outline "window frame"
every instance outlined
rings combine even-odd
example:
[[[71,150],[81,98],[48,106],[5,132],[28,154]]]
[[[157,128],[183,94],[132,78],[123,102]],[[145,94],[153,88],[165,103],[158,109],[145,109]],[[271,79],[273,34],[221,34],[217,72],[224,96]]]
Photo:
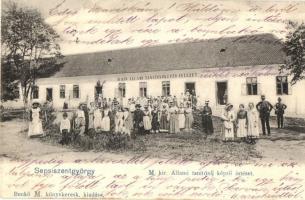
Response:
[[[80,89],[79,85],[73,85],[72,91],[73,99],[79,99],[80,97]],[[78,90],[77,91],[77,95],[75,95],[76,89],[75,91],[76,86]]]
[[[170,81],[162,81],[162,96],[163,96],[167,97],[171,95],[171,90],[170,85],[171,87]]]
[[[142,97],[147,97],[147,82],[139,82],[139,96]]]
[[[253,96],[258,95],[258,82],[257,77],[246,77],[246,94],[250,96]],[[254,89],[254,85],[256,85],[256,90]],[[250,83],[248,83],[248,80],[250,80]],[[250,86],[250,90],[249,92],[249,87],[247,86]],[[255,78],[255,82],[253,81]]]
[[[59,85],[59,98],[61,99],[65,99],[66,97],[66,85]],[[63,97],[62,95],[63,92]]]
[[[279,95],[289,95],[289,87],[288,76],[276,76],[276,94]],[[284,89],[284,84],[286,84],[287,91],[285,94]],[[286,79],[284,83],[283,81],[283,77],[284,78]],[[280,85],[280,88],[277,87]],[[280,93],[279,91],[278,89],[280,89]]]

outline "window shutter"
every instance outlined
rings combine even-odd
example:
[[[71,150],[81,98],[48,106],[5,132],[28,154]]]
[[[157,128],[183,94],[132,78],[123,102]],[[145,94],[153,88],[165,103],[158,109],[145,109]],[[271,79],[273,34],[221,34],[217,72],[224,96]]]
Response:
[[[80,87],[78,87],[79,91],[78,89],[79,93],[79,99],[81,99],[81,91]]]
[[[262,94],[261,85],[260,83],[257,83],[257,95],[261,95]]]
[[[241,95],[243,95],[243,96],[247,95],[247,84],[245,83],[243,83],[241,89]]]

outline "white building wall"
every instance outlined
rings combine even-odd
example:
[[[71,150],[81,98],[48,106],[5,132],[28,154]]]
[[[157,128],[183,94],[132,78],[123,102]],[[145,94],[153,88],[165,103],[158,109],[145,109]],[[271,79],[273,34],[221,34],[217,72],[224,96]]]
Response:
[[[171,89],[171,95],[180,97],[181,93],[185,91],[185,82],[195,82],[195,86],[199,105],[203,105],[205,100],[209,100],[214,113],[216,115],[220,114],[224,106],[217,105],[217,100],[216,95],[217,91],[216,86],[216,82],[221,81],[227,81],[228,87],[228,100],[237,109],[239,104],[243,103],[247,106],[250,101],[256,103],[260,101],[260,95],[265,94],[268,101],[274,104],[277,102],[277,98],[281,97],[283,101],[288,107],[286,111],[287,116],[292,116],[305,117],[305,80],[299,82],[295,85],[289,88],[290,90],[289,95],[276,95],[276,75],[256,76],[259,86],[258,95],[246,95],[242,92],[243,86],[246,82],[246,77],[250,77],[255,76],[251,73],[241,76],[225,76],[219,77],[215,76],[207,77],[201,77],[199,73],[204,73],[206,69],[192,70],[197,73],[197,77],[186,77],[164,78],[131,80],[127,78],[127,80],[120,80],[119,77],[133,77],[157,74],[190,73],[190,70],[182,71],[150,72],[135,74],[125,74],[101,76],[75,77],[63,78],[55,78],[41,79],[37,81],[39,88],[39,99],[32,101],[40,101],[42,104],[46,99],[46,88],[53,88],[53,103],[54,107],[59,109],[62,108],[64,101],[68,101],[69,107],[77,107],[80,102],[90,102],[94,101],[95,88],[97,81],[101,82],[105,81],[103,88],[103,93],[104,97],[111,98],[115,98],[115,91],[118,87],[119,82],[126,82],[126,97],[123,102],[126,103],[128,98],[139,96],[139,82],[147,82],[147,91],[149,96],[162,96],[162,81],[170,81]],[[73,85],[78,84],[80,88],[80,92],[81,98],[75,100],[72,95]],[[60,99],[59,94],[59,86],[62,84],[66,86],[66,99]],[[279,72],[276,65],[274,68],[275,73]],[[260,68],[258,67],[250,67],[253,68]]]

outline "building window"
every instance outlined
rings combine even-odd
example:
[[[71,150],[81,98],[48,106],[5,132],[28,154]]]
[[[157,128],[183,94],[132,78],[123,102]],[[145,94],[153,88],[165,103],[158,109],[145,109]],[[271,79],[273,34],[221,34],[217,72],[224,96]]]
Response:
[[[162,95],[165,96],[170,96],[170,81],[163,81],[162,84]]]
[[[125,97],[126,95],[126,84],[124,83],[119,83],[119,96],[121,97]]]
[[[277,95],[288,95],[288,80],[287,76],[277,76],[276,79],[276,85]]]
[[[147,82],[140,82],[139,85],[140,93],[140,97],[147,97]]]
[[[80,94],[79,85],[73,85],[73,98],[80,98]]]
[[[63,98],[61,99],[65,98],[65,85],[60,85],[60,98]]]
[[[39,87],[37,86],[33,86],[32,89],[32,98],[34,99],[38,99],[39,97]]]
[[[256,95],[258,94],[258,90],[257,77],[248,77],[246,78],[247,88],[247,95]]]

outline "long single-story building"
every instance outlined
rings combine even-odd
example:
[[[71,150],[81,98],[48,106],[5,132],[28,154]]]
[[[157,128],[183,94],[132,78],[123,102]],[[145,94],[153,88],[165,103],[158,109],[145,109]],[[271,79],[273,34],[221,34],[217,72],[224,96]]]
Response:
[[[78,106],[80,102],[92,102],[98,94],[102,93],[104,97],[110,98],[117,97],[125,102],[129,97],[146,96],[161,96],[174,95],[178,97],[187,90],[194,91],[198,97],[199,104],[209,100],[215,114],[219,114],[224,105],[230,101],[236,108],[241,102],[247,105],[250,101],[256,103],[260,101],[260,95],[265,94],[268,101],[275,104],[279,96],[288,107],[286,115],[301,117],[305,116],[305,105],[304,101],[305,81],[301,81],[291,87],[290,77],[279,73],[279,67],[285,62],[285,55],[282,50],[282,43],[271,34],[257,35],[206,40],[199,42],[172,44],[150,47],[146,47],[73,55],[69,55],[64,58],[64,67],[52,77],[39,79],[32,98],[37,101],[43,102],[52,99],[54,107],[60,109],[66,100],[70,108]]]

